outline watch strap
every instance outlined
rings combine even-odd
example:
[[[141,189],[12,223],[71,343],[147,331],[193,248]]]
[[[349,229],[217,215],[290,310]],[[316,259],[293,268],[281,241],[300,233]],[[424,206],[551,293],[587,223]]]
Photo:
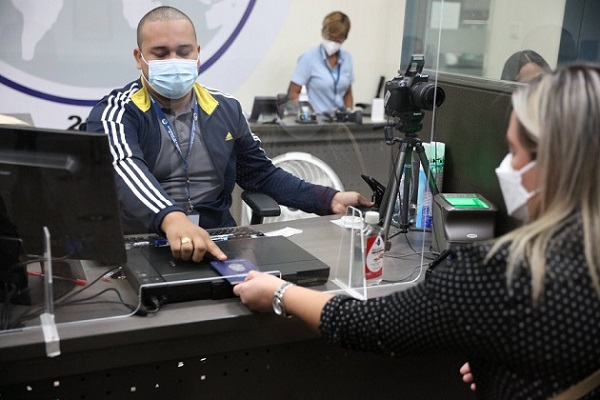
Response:
[[[284,282],[275,293],[274,296],[274,301],[278,302],[280,306],[281,310],[281,316],[285,317],[289,317],[292,316],[288,314],[283,300],[283,296],[286,290],[293,286],[295,286],[293,283],[289,282]]]

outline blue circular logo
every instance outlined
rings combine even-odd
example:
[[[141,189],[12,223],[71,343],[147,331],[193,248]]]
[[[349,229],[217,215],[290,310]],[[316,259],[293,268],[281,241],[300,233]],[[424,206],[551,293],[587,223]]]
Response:
[[[41,2],[25,2],[18,0],[10,0],[0,5],[0,29],[3,33],[0,37],[0,83],[31,96],[58,103],[81,106],[92,106],[104,95],[114,88],[134,79],[139,75],[131,51],[136,47],[136,27],[142,16],[157,5],[154,0],[132,1],[127,0],[85,1],[47,0]],[[234,42],[247,22],[256,4],[256,0],[202,0],[190,1],[178,0],[169,3],[186,13],[194,22],[201,47],[200,59],[201,63],[200,74],[213,67]]]

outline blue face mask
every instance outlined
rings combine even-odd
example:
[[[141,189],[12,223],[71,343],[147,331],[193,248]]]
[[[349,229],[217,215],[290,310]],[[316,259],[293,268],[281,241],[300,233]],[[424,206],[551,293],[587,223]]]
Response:
[[[164,97],[171,99],[178,99],[183,97],[191,91],[198,76],[198,71],[197,60],[182,59],[176,58],[161,60],[152,60],[147,62],[142,54],[142,59],[148,64],[149,68],[147,81],[151,88]]]

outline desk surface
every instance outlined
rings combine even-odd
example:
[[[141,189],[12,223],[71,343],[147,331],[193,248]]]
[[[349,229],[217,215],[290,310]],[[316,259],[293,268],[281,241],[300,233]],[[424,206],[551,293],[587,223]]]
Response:
[[[144,317],[135,316],[57,324],[62,355],[55,358],[47,358],[41,328],[29,328],[19,332],[0,333],[0,394],[5,398],[36,398],[34,393],[24,392],[24,387],[45,388],[63,396],[87,396],[95,387],[114,395],[119,392],[129,394],[135,387],[140,396],[155,396],[158,383],[146,387],[147,381],[138,381],[147,373],[163,385],[174,384],[168,394],[188,395],[199,390],[215,393],[224,390],[231,395],[242,393],[246,387],[260,390],[262,378],[273,383],[271,393],[287,393],[293,389],[291,398],[302,398],[308,389],[315,393],[323,374],[338,371],[327,381],[333,386],[318,393],[327,393],[331,389],[337,394],[349,393],[351,398],[358,398],[357,393],[396,393],[395,373],[400,370],[411,373],[415,364],[425,362],[419,358],[400,365],[399,361],[370,355],[349,353],[327,345],[298,320],[280,318],[273,315],[252,313],[235,298],[216,301],[212,300],[167,304],[155,315]],[[288,226],[303,230],[301,234],[289,238],[335,269],[337,262],[337,249],[332,251],[332,245],[341,228],[330,221],[333,217],[310,219],[261,225],[260,230],[269,231]],[[388,284],[369,288],[369,296],[378,296],[411,286],[419,277],[420,256],[415,256],[403,237],[396,241],[389,254],[401,256],[408,252],[413,255],[399,259],[388,257],[386,261],[384,279],[412,282]],[[367,376],[372,368],[381,368],[381,374],[390,374],[389,383],[376,388],[358,388],[346,383],[348,377],[344,372],[344,364]],[[229,368],[238,372],[222,372],[217,379],[206,382],[198,379],[198,371],[182,370],[183,362],[203,370],[210,369],[212,378],[216,368]],[[460,394],[461,382],[455,374],[460,362],[453,358],[451,383]],[[412,248],[419,249],[424,244],[422,232],[410,232]],[[289,362],[306,371],[298,376],[289,368]],[[340,291],[332,282],[316,289]],[[186,379],[186,385],[182,384],[182,373],[191,373]],[[250,374],[248,370],[260,372],[259,376]],[[297,382],[291,388],[283,383]],[[215,363],[205,365],[207,357]],[[241,365],[253,365],[241,371]],[[429,369],[425,379],[430,380]],[[162,374],[155,376],[161,367]],[[134,379],[138,386],[131,386]]]
[[[233,299],[196,301],[163,305],[160,311],[151,317],[143,317],[131,316],[120,307],[113,311],[113,317],[94,306],[80,306],[68,307],[59,311],[67,315],[57,315],[57,326],[62,341],[83,339],[88,336],[101,335],[108,333],[114,334],[120,331],[127,332],[154,327],[164,327],[181,324],[200,323],[208,321],[227,320],[233,317],[254,315],[235,298]],[[254,227],[264,232],[274,231],[291,225],[302,232],[288,238],[314,255],[331,268],[329,282],[313,289],[335,293],[343,293],[339,286],[332,282],[338,268],[338,255],[341,233],[345,229],[332,222],[338,216],[330,216],[260,225]],[[384,270],[384,280],[380,285],[369,287],[367,292],[369,297],[380,296],[412,285],[423,276],[424,270],[421,266],[421,256],[412,250],[404,237],[398,239],[386,255]],[[19,331],[2,333],[0,344],[0,359],[7,360],[5,354],[15,351],[15,346],[27,345],[32,347],[42,343],[41,330],[39,326],[30,326]],[[422,249],[423,242],[429,248],[429,235],[421,232],[409,232],[411,244],[414,249]],[[123,297],[133,303],[136,299],[136,295],[128,284],[120,280],[118,289],[122,291]],[[16,352],[13,356],[22,357],[22,352]],[[101,267],[102,274],[109,267]],[[425,264],[431,260],[423,259]]]

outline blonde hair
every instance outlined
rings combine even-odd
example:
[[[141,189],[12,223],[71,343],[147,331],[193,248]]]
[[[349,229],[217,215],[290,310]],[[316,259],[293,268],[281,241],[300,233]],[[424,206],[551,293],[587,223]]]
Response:
[[[345,14],[339,11],[335,11],[330,13],[326,15],[323,21],[322,34],[328,34],[334,36],[340,36],[346,39],[350,30],[351,25],[349,17]]]
[[[513,94],[514,112],[521,123],[520,134],[537,139],[537,183],[540,190],[539,201],[531,215],[532,221],[498,239],[488,254],[487,260],[503,246],[509,242],[509,253],[507,279],[510,286],[518,261],[526,260],[531,268],[533,300],[538,302],[542,295],[545,272],[545,257],[550,239],[561,230],[570,216],[580,213],[583,224],[585,257],[593,283],[600,296],[600,186],[596,175],[600,169],[600,67],[579,65],[568,67],[559,71],[541,76]]]

